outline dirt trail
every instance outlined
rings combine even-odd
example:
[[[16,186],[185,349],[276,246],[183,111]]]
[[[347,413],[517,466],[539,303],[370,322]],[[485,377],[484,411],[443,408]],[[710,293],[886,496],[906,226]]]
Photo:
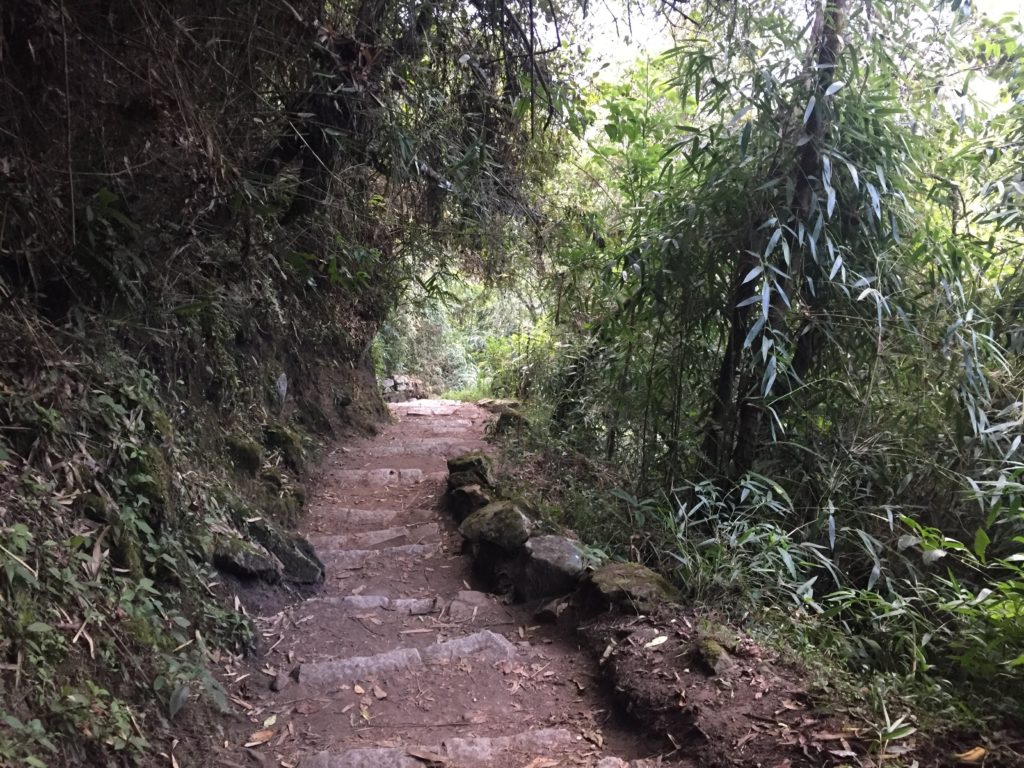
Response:
[[[661,764],[636,730],[616,722],[600,689],[591,660],[565,631],[534,625],[529,606],[506,605],[474,583],[468,559],[460,555],[461,539],[441,508],[446,476],[446,458],[473,449],[489,449],[482,439],[490,414],[474,405],[436,400],[391,405],[395,420],[378,437],[336,449],[327,457],[303,530],[328,568],[323,594],[257,621],[270,650],[261,661],[267,681],[277,672],[274,684],[247,691],[255,730],[274,715],[250,754],[265,764],[307,768],[417,768],[444,765],[454,768],[552,768],[556,766],[595,766],[615,768]]]

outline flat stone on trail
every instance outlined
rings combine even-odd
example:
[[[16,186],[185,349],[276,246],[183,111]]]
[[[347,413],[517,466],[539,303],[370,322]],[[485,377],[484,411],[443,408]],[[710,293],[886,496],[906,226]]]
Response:
[[[381,509],[381,510],[326,506],[318,513],[335,523],[349,526],[366,525],[374,524],[385,527],[392,523],[400,513],[396,510]]]
[[[494,605],[494,600],[486,593],[464,590],[459,592],[456,598],[451,601],[448,610],[449,621],[456,623],[464,623],[472,621],[485,610]]]
[[[374,548],[386,543],[421,543],[424,539],[437,537],[441,534],[438,523],[423,523],[412,526],[402,526],[354,533],[325,536],[310,536],[308,540],[323,555],[326,551],[349,549],[365,549]]]
[[[545,756],[573,745],[575,738],[569,730],[556,728],[523,731],[512,736],[465,738],[451,738],[436,746],[411,746],[405,749],[384,747],[350,749],[339,754],[321,753],[301,760],[297,768],[426,768],[426,755],[437,755],[451,768],[490,768],[494,761],[503,757],[513,758],[525,765],[535,756]],[[425,756],[419,759],[416,754]]]
[[[329,569],[346,570],[364,567],[369,561],[382,561],[387,562],[390,558],[425,555],[437,552],[439,548],[437,544],[412,544],[378,549],[354,550],[328,550],[321,554],[322,561]]]
[[[343,685],[392,672],[396,670],[422,666],[424,662],[419,650],[415,648],[400,648],[371,656],[361,657],[351,657],[343,659],[323,662],[305,663],[300,665],[298,678],[300,683],[313,686]]]
[[[380,595],[351,595],[343,597],[327,597],[316,599],[316,602],[339,608],[344,612],[353,611],[382,610],[402,614],[417,616],[433,613],[438,610],[438,598],[391,598]]]
[[[336,660],[300,664],[298,678],[300,683],[317,686],[342,685],[383,675],[401,669],[416,668],[432,663],[447,663],[463,658],[480,657],[487,661],[494,662],[513,658],[516,654],[515,646],[505,638],[487,629],[473,634],[434,644],[421,649],[413,648],[399,648],[372,656],[347,658]]]
[[[382,468],[367,470],[341,470],[331,473],[331,478],[343,482],[348,482],[356,484],[376,486],[401,485],[416,485],[428,480],[436,480],[443,479],[447,476],[442,472],[427,474],[419,469],[407,469]]]

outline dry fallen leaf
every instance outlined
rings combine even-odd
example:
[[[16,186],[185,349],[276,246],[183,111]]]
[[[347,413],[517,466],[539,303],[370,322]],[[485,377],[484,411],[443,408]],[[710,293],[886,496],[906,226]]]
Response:
[[[411,747],[406,750],[406,754],[416,759],[424,762],[430,766],[443,766],[448,763],[448,759],[444,756],[424,748]]]
[[[373,695],[379,700],[387,698],[387,692],[383,690],[380,686],[374,684],[373,691]]]
[[[365,689],[359,684],[355,684],[353,687],[353,692],[358,695],[362,695],[365,693]]]
[[[248,741],[243,745],[247,748],[258,746],[266,743],[271,740],[274,734],[274,730],[270,728],[266,728],[255,732],[250,736]]]
[[[269,728],[275,724],[277,720],[277,715],[273,714],[265,719],[263,722],[263,728]]]
[[[560,764],[559,761],[544,757],[536,757],[524,767],[527,768],[554,768]]]
[[[590,730],[584,730],[581,735],[588,741],[589,741],[599,748],[603,748],[603,736],[596,731]]]
[[[956,756],[958,762],[964,764],[971,764],[980,763],[987,755],[987,750],[983,747],[977,746],[962,753],[958,753]]]
[[[644,644],[644,648],[653,648],[661,645],[668,641],[668,637],[664,635],[661,635],[656,637],[645,645]]]

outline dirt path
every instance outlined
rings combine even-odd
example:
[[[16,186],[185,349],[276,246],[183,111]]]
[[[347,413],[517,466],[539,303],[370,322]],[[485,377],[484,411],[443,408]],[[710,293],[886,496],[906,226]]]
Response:
[[[304,530],[328,569],[323,594],[257,621],[269,650],[261,675],[273,684],[247,689],[254,734],[250,754],[263,764],[312,768],[411,768],[442,764],[453,768],[552,768],[556,766],[643,766],[660,764],[636,731],[615,721],[601,692],[590,659],[571,637],[551,627],[534,626],[529,606],[511,606],[477,588],[457,532],[440,508],[446,479],[446,458],[473,449],[488,449],[482,439],[489,414],[476,406],[448,401],[416,401],[391,406],[396,419],[378,437],[336,449],[327,457]]]

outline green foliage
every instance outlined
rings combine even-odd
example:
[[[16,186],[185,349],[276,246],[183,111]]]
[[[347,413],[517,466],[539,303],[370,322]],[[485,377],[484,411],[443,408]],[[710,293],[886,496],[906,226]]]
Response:
[[[120,356],[99,363],[82,358],[70,369],[64,360],[53,367],[44,365],[17,390],[4,381],[0,394],[0,408],[7,433],[32,437],[27,454],[39,458],[63,457],[60,473],[26,460],[20,451],[5,460],[7,476],[14,481],[0,531],[0,618],[4,639],[0,647],[14,665],[16,684],[2,709],[7,731],[1,757],[20,764],[50,764],[59,747],[64,759],[122,753],[136,758],[150,750],[149,734],[155,733],[154,715],[138,704],[166,685],[198,689],[225,705],[222,689],[208,671],[209,641],[219,648],[240,650],[252,641],[248,620],[218,602],[206,586],[215,579],[207,563],[209,528],[222,519],[203,484],[186,484],[175,470],[186,457],[185,447],[168,439],[159,390],[152,377]],[[207,512],[202,515],[184,514],[196,504]]]
[[[548,256],[536,273],[515,280],[548,309],[520,334],[549,336],[556,353],[530,364],[527,390],[550,420],[532,438],[559,473],[594,481],[603,471],[579,468],[594,461],[625,488],[614,502],[594,489],[573,487],[566,520],[610,551],[656,564],[699,600],[716,601],[724,594],[801,616],[795,631],[889,693],[902,684],[925,704],[947,711],[957,696],[1019,712],[1023,521],[1018,494],[1021,423],[1019,339],[1019,164],[1020,21],[981,21],[954,9],[907,4],[822,3],[812,24],[788,5],[767,0],[741,6],[688,8],[674,49],[600,92],[600,132],[550,186]],[[518,382],[523,360],[505,338],[495,343],[496,382]],[[978,101],[971,81],[984,76],[1004,87],[1009,100],[992,108]],[[905,736],[906,721],[883,715],[879,698],[879,749]]]

